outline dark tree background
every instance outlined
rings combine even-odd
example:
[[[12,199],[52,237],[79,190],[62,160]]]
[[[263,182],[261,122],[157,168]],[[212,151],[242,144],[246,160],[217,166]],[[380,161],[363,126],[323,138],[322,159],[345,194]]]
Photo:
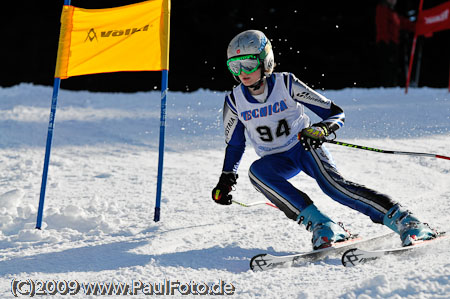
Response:
[[[237,33],[249,29],[260,29],[271,39],[277,64],[277,70],[291,72],[312,87],[318,89],[338,89],[348,87],[380,87],[377,72],[375,37],[375,0],[322,1],[264,1],[172,0],[169,87],[175,91],[192,91],[200,88],[216,90],[228,90],[235,83],[226,67],[226,49],[229,42]],[[0,78],[0,85],[5,87],[27,82],[43,85],[52,85],[54,73],[60,25],[60,17],[63,1],[36,1],[14,2],[12,9],[4,6],[1,19],[2,53],[2,68]],[[161,72],[123,72],[73,77],[62,81],[61,87],[65,89],[83,89],[95,91],[141,91],[159,89]],[[448,85],[450,50],[450,31],[436,33],[430,38],[419,38],[419,44],[423,49],[419,86],[444,87]],[[72,5],[87,8],[105,8],[140,2],[136,0],[72,0]],[[420,0],[399,0],[396,9],[402,16],[415,15]],[[403,33],[401,49],[402,57],[409,57],[412,37],[411,33]],[[425,0],[424,9],[446,1]]]

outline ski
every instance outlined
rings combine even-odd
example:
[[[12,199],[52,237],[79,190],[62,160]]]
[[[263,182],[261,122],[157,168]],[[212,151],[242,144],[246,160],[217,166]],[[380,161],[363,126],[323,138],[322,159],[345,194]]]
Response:
[[[366,239],[363,239],[355,235],[351,239],[333,244],[333,246],[308,252],[289,255],[284,255],[276,256],[269,254],[259,254],[253,257],[250,261],[250,268],[254,271],[261,271],[276,268],[283,268],[292,266],[300,263],[303,261],[315,261],[323,259],[331,255],[339,254],[345,251],[349,248],[352,248],[359,245],[364,246],[372,244],[396,234],[392,232],[390,233]]]
[[[342,256],[341,260],[342,264],[346,267],[350,267],[354,266],[378,259],[386,255],[396,254],[400,254],[428,246],[436,242],[444,239],[448,237],[445,233],[441,233],[435,238],[430,240],[420,241],[410,246],[400,247],[388,249],[376,250],[370,251],[364,250],[357,248],[353,248],[346,251]]]

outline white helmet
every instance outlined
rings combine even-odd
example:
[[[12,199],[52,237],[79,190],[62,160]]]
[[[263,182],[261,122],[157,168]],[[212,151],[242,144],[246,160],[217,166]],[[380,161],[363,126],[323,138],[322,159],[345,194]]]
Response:
[[[260,61],[263,65],[264,75],[269,76],[272,74],[275,65],[274,61],[274,57],[271,44],[270,42],[263,32],[256,30],[247,30],[235,36],[231,41],[227,49],[227,58],[229,59],[235,57],[254,54],[258,56]]]

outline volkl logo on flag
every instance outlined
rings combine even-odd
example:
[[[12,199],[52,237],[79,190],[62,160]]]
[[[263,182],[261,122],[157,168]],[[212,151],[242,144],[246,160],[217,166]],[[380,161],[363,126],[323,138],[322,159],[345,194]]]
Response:
[[[150,25],[148,24],[141,28],[131,28],[123,30],[113,30],[105,31],[101,32],[101,37],[116,37],[125,35],[129,35],[133,34],[137,32],[146,31],[148,31]]]
[[[148,24],[140,28],[130,28],[123,30],[116,30],[102,31],[100,35],[102,38],[115,37],[131,35],[137,32],[148,31],[150,24]],[[91,28],[88,32],[85,41],[85,43],[88,39],[91,43],[94,39],[98,41],[97,35],[94,28]]]
[[[85,42],[89,39],[89,40],[91,43],[94,39],[98,41],[96,33],[94,29],[95,28],[91,28],[88,32],[86,37]]]

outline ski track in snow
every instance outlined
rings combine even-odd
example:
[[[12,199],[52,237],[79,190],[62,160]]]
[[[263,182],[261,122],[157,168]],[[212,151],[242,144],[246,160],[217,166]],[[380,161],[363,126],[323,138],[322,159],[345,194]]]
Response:
[[[255,273],[248,269],[249,258],[258,253],[284,254],[311,250],[310,234],[278,210],[265,205],[246,208],[236,205],[224,207],[213,203],[209,194],[219,178],[223,160],[224,148],[221,117],[224,93],[201,90],[190,93],[172,92],[168,93],[166,141],[161,218],[160,223],[153,222],[155,200],[159,128],[159,92],[124,94],[61,90],[59,95],[46,195],[43,230],[35,230],[52,89],[48,87],[23,84],[0,90],[0,298],[13,298],[11,283],[12,279],[60,280],[86,282],[130,282],[138,280],[159,283],[166,281],[216,283],[221,280],[234,285],[237,298],[450,298],[450,255],[448,240],[426,251],[399,256],[388,256],[379,261],[354,268],[343,268],[339,256],[295,267]],[[401,88],[331,90],[323,93],[346,110],[346,125],[338,133],[338,140],[384,149],[423,152],[450,155],[450,94],[446,89],[412,88],[407,96]],[[327,145],[344,177],[388,194],[417,214],[421,220],[444,231],[450,230],[450,161],[429,158],[381,154],[331,145]],[[312,179],[302,173],[290,181],[307,194],[335,220],[344,222],[347,228],[364,236],[388,232],[387,228],[373,223],[366,217],[327,198]],[[265,199],[251,185],[247,176],[248,167],[257,157],[249,145],[240,166],[237,188],[233,197],[245,203]],[[399,245],[399,240],[389,240],[385,246]],[[95,298],[81,293],[74,298]],[[173,295],[169,298],[184,298],[192,296]]]

